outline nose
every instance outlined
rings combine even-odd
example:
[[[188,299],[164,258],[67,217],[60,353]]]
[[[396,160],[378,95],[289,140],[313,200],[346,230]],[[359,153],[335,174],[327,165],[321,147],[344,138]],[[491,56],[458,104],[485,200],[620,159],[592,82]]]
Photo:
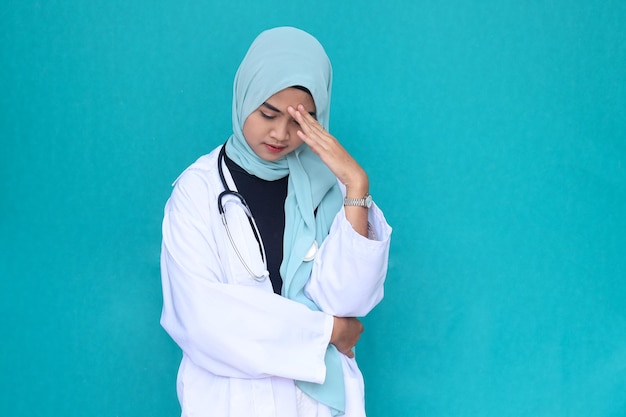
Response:
[[[276,124],[272,130],[271,133],[272,138],[278,141],[284,141],[288,139],[290,134],[289,129],[288,123],[284,123],[283,122]]]

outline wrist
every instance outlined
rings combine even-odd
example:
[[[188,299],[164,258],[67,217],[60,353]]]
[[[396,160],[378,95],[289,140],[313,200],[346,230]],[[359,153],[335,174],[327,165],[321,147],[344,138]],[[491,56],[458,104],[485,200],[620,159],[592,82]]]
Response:
[[[351,198],[361,198],[366,195],[369,191],[369,180],[367,175],[364,170],[360,169],[358,173],[351,178],[344,182],[346,189],[346,197]]]
[[[359,188],[350,189],[346,188],[346,193],[345,197],[351,199],[359,199],[363,198],[369,194],[369,187],[357,187]]]
[[[346,185],[346,198],[362,198],[369,193],[369,182],[367,180],[360,182],[354,182]]]

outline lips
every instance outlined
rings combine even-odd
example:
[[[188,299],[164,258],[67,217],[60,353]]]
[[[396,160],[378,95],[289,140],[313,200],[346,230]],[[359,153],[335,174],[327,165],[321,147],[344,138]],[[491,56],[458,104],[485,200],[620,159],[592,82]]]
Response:
[[[270,152],[273,153],[279,153],[283,151],[286,147],[287,146],[274,146],[269,144],[265,144],[266,149]]]

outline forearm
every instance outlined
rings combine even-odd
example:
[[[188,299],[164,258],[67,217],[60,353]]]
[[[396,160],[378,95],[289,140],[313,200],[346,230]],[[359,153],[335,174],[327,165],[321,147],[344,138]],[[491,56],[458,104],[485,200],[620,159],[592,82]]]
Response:
[[[340,211],[334,221],[329,235],[323,243],[314,262],[311,278],[305,288],[306,293],[323,311],[336,316],[365,316],[384,296],[384,282],[386,277],[391,234],[391,229],[381,212],[374,203],[370,208],[368,222],[371,226],[373,239],[368,239],[356,233],[344,215],[344,211]]]
[[[179,275],[176,266],[170,263],[163,277],[164,299],[162,325],[185,353],[199,366],[216,375],[243,378],[258,378],[270,376],[321,382],[325,374],[324,355],[331,336],[333,322],[328,314],[310,310],[303,305],[269,292],[265,292],[251,287],[212,282],[197,277]]]

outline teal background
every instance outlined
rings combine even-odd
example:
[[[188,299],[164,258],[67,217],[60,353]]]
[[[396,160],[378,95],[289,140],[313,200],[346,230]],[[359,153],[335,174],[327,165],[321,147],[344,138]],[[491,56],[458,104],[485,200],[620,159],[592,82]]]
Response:
[[[180,352],[158,325],[161,302],[159,269],[160,221],[171,183],[188,164],[226,139],[230,131],[231,85],[236,68],[253,37],[264,28],[288,24],[310,31],[324,44],[336,70],[331,129],[370,173],[372,192],[394,229],[386,298],[365,321],[366,329],[357,352],[367,383],[367,405],[370,417],[392,416],[626,416],[626,4],[622,1],[388,1],[341,2],[116,0],[72,1],[4,1],[0,9],[0,332],[0,416],[176,416],[179,412],[174,387]]]

